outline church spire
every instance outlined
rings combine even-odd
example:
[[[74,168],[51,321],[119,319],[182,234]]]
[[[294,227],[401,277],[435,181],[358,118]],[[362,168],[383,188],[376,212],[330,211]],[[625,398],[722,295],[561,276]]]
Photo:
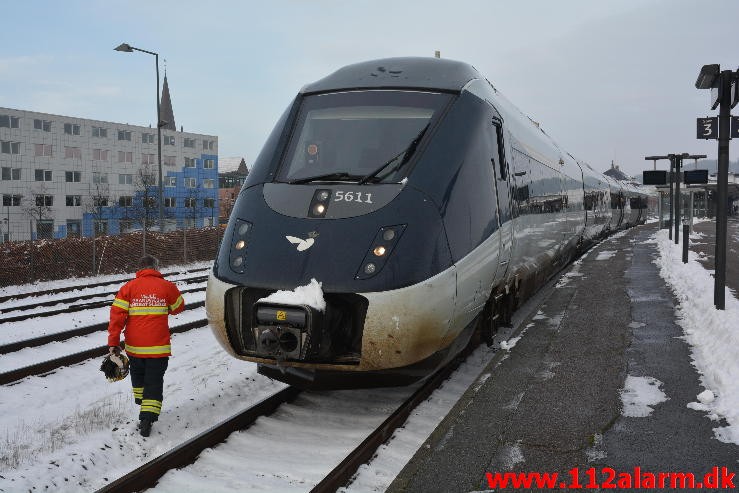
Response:
[[[168,84],[166,72],[166,67],[165,71],[161,101],[161,106],[160,110],[161,116],[161,120],[166,122],[166,124],[162,126],[163,129],[176,130],[176,126],[173,112],[171,99]]]

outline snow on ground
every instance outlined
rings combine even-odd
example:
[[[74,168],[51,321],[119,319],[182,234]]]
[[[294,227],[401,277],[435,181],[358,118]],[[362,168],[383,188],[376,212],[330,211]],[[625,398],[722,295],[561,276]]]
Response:
[[[100,358],[62,369],[44,377],[29,377],[16,384],[0,387],[0,492],[52,490],[62,492],[91,491],[122,475],[280,389],[283,385],[256,374],[256,365],[237,360],[226,354],[215,340],[208,326],[172,336],[173,352],[165,378],[165,392],[162,414],[148,439],[141,438],[136,429],[138,407],[134,404],[129,379],[109,384],[99,370]],[[202,309],[194,310],[204,317]]]
[[[688,264],[682,264],[682,246],[669,241],[667,230],[661,230],[654,235],[653,239],[657,244],[661,256],[654,261],[660,267],[660,274],[671,287],[679,303],[676,312],[678,323],[683,329],[686,340],[691,347],[693,363],[701,375],[701,382],[706,389],[711,391],[712,399],[704,392],[695,397],[699,402],[689,403],[689,408],[705,410],[710,418],[724,417],[730,425],[713,430],[720,441],[739,444],[739,359],[736,352],[739,347],[739,301],[726,288],[725,297],[725,310],[717,310],[714,306],[714,280],[711,272],[698,263],[698,256],[690,250]],[[734,258],[728,261],[738,261]]]
[[[621,393],[623,408],[622,415],[629,417],[645,417],[650,415],[654,411],[652,407],[669,399],[666,395],[660,388],[664,383],[652,377],[639,377],[628,375]]]
[[[54,316],[32,318],[20,321],[4,323],[0,317],[0,345],[55,333],[62,332],[76,328],[83,327],[109,321],[110,306],[108,306],[66,314],[62,313]],[[187,293],[183,295],[186,304],[205,300],[205,291],[198,293]],[[179,289],[190,289],[198,287],[205,287],[205,283],[192,285],[180,284]],[[108,298],[112,304],[114,295],[109,295]],[[54,310],[54,307],[46,307],[42,309]]]
[[[6,372],[41,362],[62,357],[71,354],[107,345],[107,331],[103,330],[96,333],[55,342],[35,347],[28,347],[21,350],[3,355],[0,359],[0,373]],[[204,311],[202,307],[199,309],[188,309],[175,316],[170,317],[169,324],[172,328],[206,318]],[[107,321],[110,309],[106,307],[79,313],[82,320],[81,327]],[[62,326],[60,322],[53,330],[46,329],[48,323],[45,318],[17,322],[18,326],[35,326],[44,333],[53,333],[71,329],[69,326]],[[205,291],[197,293],[192,293],[184,296],[186,304],[205,300]],[[19,340],[27,339],[28,329]],[[58,316],[65,323],[63,315]],[[13,330],[6,331],[12,335]],[[0,330],[5,328],[0,325]]]
[[[133,273],[129,274],[117,274],[65,279],[49,281],[43,281],[21,285],[9,286],[0,288],[0,296],[7,296],[55,289],[69,287],[82,286],[110,281],[111,284],[122,283],[133,277]],[[192,277],[194,274],[186,274],[185,270],[208,269],[212,267],[213,261],[204,261],[189,264],[165,267],[159,271],[164,274],[180,273],[180,274],[167,277],[168,280],[180,279],[186,277]],[[86,294],[82,291],[76,290],[66,294]],[[54,299],[53,295],[50,299]]]

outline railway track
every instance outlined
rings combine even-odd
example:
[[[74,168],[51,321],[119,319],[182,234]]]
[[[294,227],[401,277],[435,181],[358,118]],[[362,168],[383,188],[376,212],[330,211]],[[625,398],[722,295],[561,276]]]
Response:
[[[108,298],[103,300],[85,303],[76,304],[53,310],[48,310],[36,313],[17,315],[6,317],[0,317],[0,324],[16,322],[26,320],[31,318],[46,317],[98,308],[111,305],[112,300]],[[109,293],[101,293],[86,295],[74,298],[68,298],[60,300],[52,300],[35,304],[24,305],[20,307],[14,307],[12,311],[29,311],[48,306],[52,306],[64,303],[71,303],[88,299],[114,296],[117,291]],[[180,290],[182,294],[205,291],[205,288],[193,288],[185,290]],[[203,282],[207,281],[207,276],[190,279],[186,282]]]
[[[117,279],[96,283],[74,286],[70,286],[40,291],[33,291],[9,295],[0,296],[0,303],[5,303],[10,301],[23,299],[33,297],[58,294],[62,293],[91,288],[107,286],[117,286],[131,279],[131,274]],[[200,268],[183,271],[166,273],[162,276],[166,278],[178,275],[200,272],[207,272],[211,268]],[[204,277],[207,279],[207,275]]]
[[[85,361],[92,358],[104,356],[108,351],[109,346],[105,345],[72,354],[9,371],[0,374],[0,386],[12,383],[29,376],[43,375],[56,369]],[[88,334],[107,329],[107,323],[99,324],[61,333],[72,337]],[[170,333],[179,333],[206,326],[208,323],[207,319],[201,319],[170,328]],[[16,350],[23,349],[15,347],[26,341],[21,341],[10,345],[0,346],[0,350],[4,350],[10,346]],[[198,308],[204,306],[204,302],[198,302],[187,308]],[[35,342],[42,339],[51,338],[57,334],[29,340]],[[52,342],[53,340],[48,340],[35,345]],[[87,331],[82,333],[78,332]]]
[[[247,428],[256,422],[258,418],[272,414],[284,403],[293,402],[302,391],[294,387],[288,387],[187,441],[98,490],[98,493],[119,492],[123,493],[141,491],[154,486],[168,471],[184,467],[196,461],[201,452],[222,443],[233,433]],[[397,428],[403,425],[412,411],[432,394],[455,370],[474,349],[478,344],[471,344],[454,361],[425,380],[418,389],[399,406],[335,467],[309,491],[313,493],[333,492],[348,482],[360,466],[370,460],[378,448],[389,439]]]

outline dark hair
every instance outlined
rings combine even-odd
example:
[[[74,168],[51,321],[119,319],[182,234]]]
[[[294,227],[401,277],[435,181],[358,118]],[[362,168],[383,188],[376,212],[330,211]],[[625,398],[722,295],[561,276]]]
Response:
[[[139,266],[143,269],[149,268],[154,269],[158,269],[159,265],[158,259],[150,255],[144,255],[139,261]]]

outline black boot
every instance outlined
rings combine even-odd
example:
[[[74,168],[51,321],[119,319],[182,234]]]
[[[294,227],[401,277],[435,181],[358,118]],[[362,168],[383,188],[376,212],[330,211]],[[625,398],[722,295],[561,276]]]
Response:
[[[152,426],[152,421],[144,419],[142,419],[139,424],[139,430],[142,437],[148,437],[150,434]]]

